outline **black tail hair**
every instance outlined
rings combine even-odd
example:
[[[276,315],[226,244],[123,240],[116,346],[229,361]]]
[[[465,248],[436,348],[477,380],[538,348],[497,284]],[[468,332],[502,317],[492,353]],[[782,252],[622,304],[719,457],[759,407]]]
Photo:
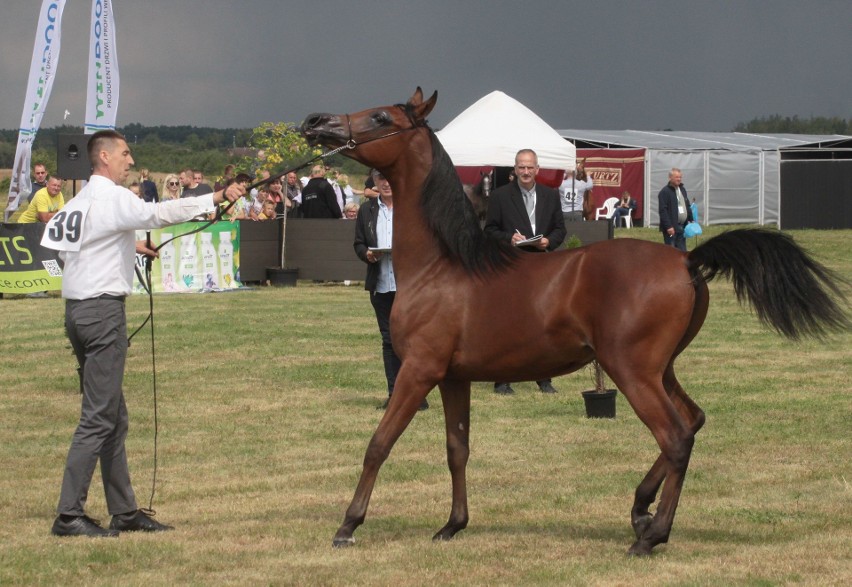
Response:
[[[796,340],[802,337],[822,338],[829,332],[850,329],[850,322],[842,306],[846,304],[846,298],[839,285],[850,283],[816,261],[789,236],[780,232],[764,229],[738,229],[725,232],[703,243],[688,254],[688,268],[708,281],[720,274],[732,281],[737,298],[741,303],[748,300],[760,320],[788,338]]]

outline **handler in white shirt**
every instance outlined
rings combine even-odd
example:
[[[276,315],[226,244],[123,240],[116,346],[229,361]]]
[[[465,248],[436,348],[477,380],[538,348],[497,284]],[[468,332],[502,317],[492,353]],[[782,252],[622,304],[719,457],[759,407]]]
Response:
[[[136,241],[135,230],[158,228],[212,212],[224,199],[233,202],[245,193],[245,188],[236,182],[223,191],[194,198],[147,203],[119,184],[125,181],[134,162],[124,137],[114,130],[96,132],[88,141],[88,154],[94,172],[85,188],[47,223],[42,246],[59,250],[64,263],[62,296],[66,299],[65,322],[67,332],[81,369],[82,397],[81,416],[68,453],[59,503],[52,533],[61,536],[116,536],[123,531],[161,531],[171,529],[138,508],[128,471],[125,443],[128,427],[128,415],[122,390],[124,366],[128,346],[124,298],[131,293],[136,252],[150,256],[158,255],[143,241]],[[86,497],[95,468],[99,460],[108,510],[112,517],[108,530],[85,514]]]

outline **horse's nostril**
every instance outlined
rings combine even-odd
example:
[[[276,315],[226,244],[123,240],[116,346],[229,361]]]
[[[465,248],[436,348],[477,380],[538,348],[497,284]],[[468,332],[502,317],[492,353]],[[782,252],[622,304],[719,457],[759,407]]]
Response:
[[[324,116],[320,114],[312,114],[307,117],[303,125],[306,128],[312,128],[318,125],[324,121]]]

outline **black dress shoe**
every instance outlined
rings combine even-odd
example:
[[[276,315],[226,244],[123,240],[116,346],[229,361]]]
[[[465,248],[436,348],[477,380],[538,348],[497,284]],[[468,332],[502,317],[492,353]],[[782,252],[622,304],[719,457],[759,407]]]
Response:
[[[429,405],[428,402],[424,397],[424,399],[418,409],[418,411],[423,411],[429,409]]]
[[[56,518],[51,530],[52,534],[58,536],[77,536],[100,537],[117,537],[119,532],[111,529],[109,530],[102,528],[97,520],[93,520],[87,516],[65,516],[61,515]]]
[[[133,531],[156,532],[166,531],[175,529],[174,527],[160,523],[141,510],[135,512],[113,516],[110,525],[110,529],[122,532]]]
[[[546,381],[539,384],[539,388],[542,393],[549,393],[547,394],[557,393],[557,391],[552,385],[550,381]]]
[[[507,395],[515,394],[513,389],[509,383],[499,383],[494,385],[494,392],[498,394]]]
[[[388,406],[390,399],[389,397],[383,401],[376,409],[379,410],[386,410]]]

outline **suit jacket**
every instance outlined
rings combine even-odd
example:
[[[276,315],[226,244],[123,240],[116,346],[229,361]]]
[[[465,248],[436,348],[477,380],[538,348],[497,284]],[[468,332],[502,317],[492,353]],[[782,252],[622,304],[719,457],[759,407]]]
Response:
[[[549,240],[547,250],[555,250],[564,242],[566,231],[558,191],[542,184],[536,184],[536,205],[535,210],[536,232],[534,233],[525,207],[521,190],[516,180],[497,189],[490,194],[484,231],[488,235],[498,239],[510,242],[516,230],[529,237],[541,234]],[[524,247],[525,250],[541,251],[539,249]]]
[[[686,223],[693,221],[692,212],[689,203],[687,192],[683,185],[680,186],[680,190],[684,198],[687,214],[686,222],[682,224],[678,223],[678,200],[676,191],[668,182],[661,190],[658,195],[660,220],[659,224],[659,228],[661,232],[665,233],[669,228],[674,227],[676,232],[683,232]]]
[[[376,290],[379,274],[379,263],[370,263],[367,259],[368,248],[378,246],[376,230],[378,220],[379,208],[378,198],[370,198],[360,206],[356,220],[354,249],[359,258],[367,264],[367,272],[365,282],[365,289],[371,292]]]

